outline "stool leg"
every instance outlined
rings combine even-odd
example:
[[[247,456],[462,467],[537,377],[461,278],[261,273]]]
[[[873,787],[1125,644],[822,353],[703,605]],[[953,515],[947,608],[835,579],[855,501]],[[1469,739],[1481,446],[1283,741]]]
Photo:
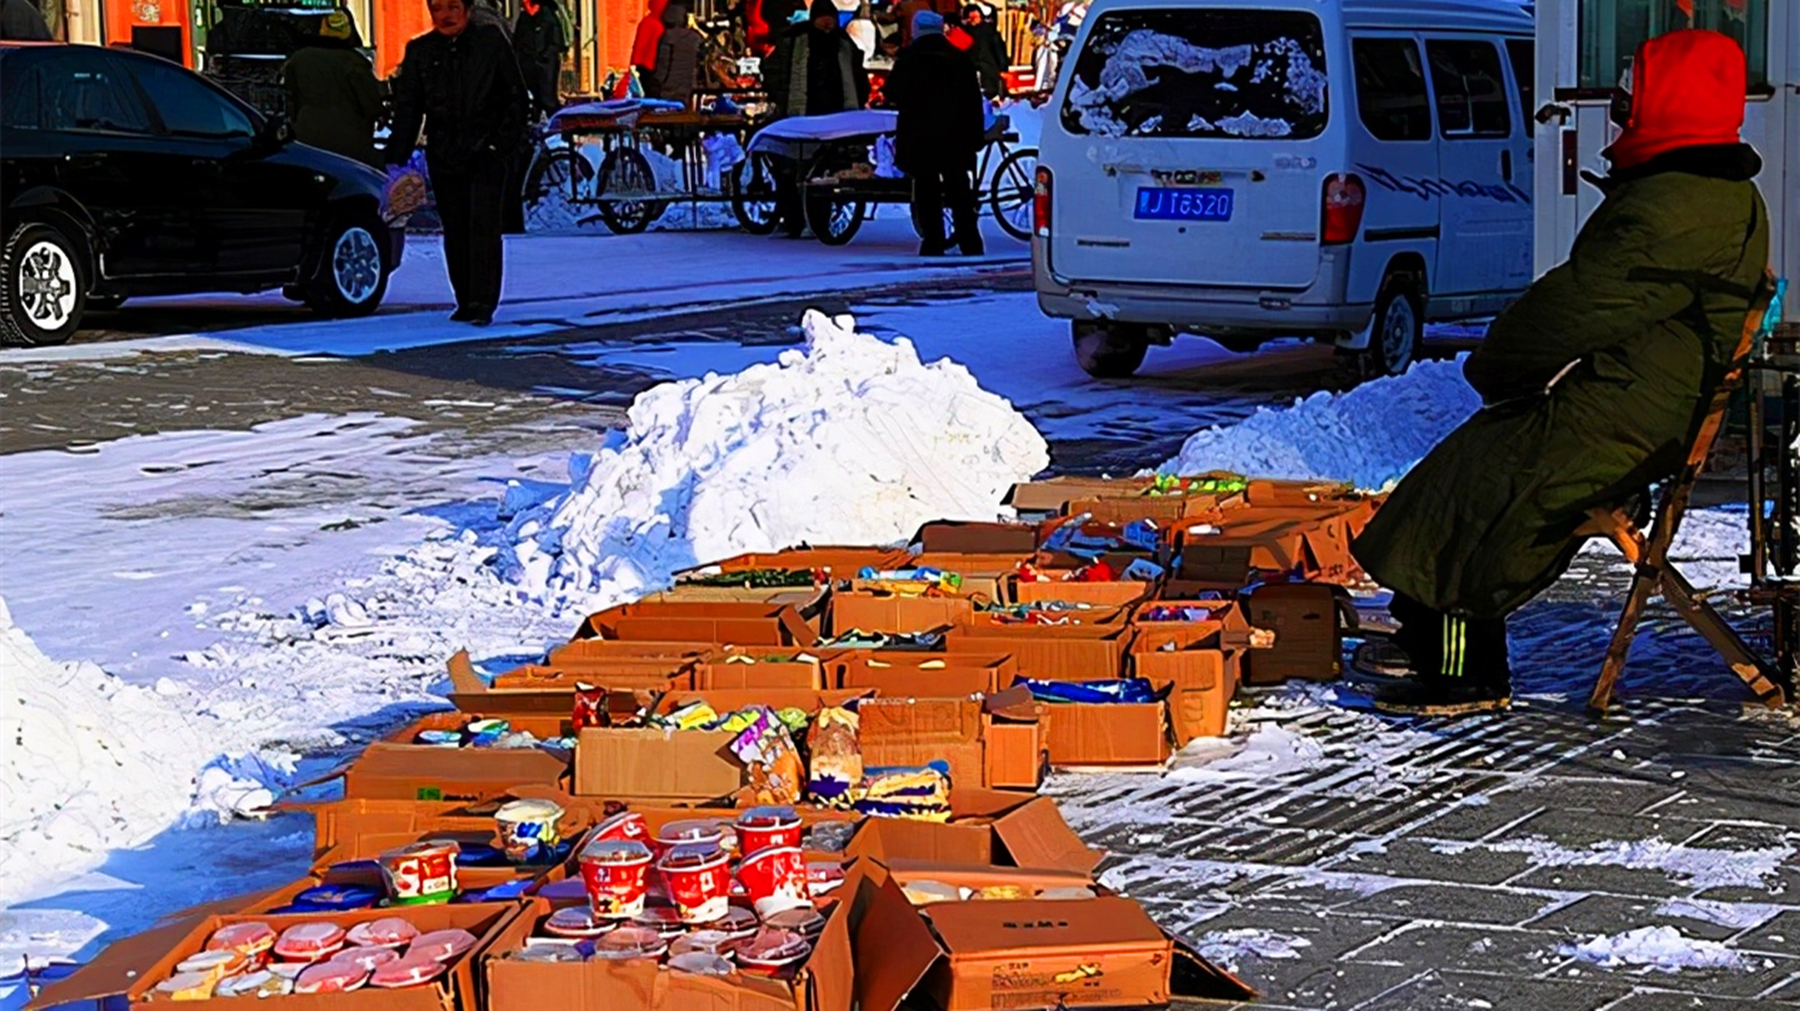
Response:
[[[1658,580],[1654,574],[1641,569],[1634,573],[1630,590],[1604,659],[1600,675],[1593,690],[1588,704],[1591,711],[1603,715],[1609,703],[1615,686],[1625,667],[1634,636]]]

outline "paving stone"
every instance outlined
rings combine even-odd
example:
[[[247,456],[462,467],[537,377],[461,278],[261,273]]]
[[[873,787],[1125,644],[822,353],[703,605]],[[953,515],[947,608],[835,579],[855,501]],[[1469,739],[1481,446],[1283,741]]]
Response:
[[[1539,979],[1518,975],[1498,975],[1434,971],[1359,1006],[1355,1011],[1467,1011],[1472,1008],[1506,1011],[1596,1011],[1630,992],[1628,987],[1601,981]]]
[[[1439,839],[1471,841],[1486,837],[1515,823],[1529,819],[1545,809],[1545,803],[1526,793],[1503,792],[1487,795],[1486,803],[1458,805],[1420,827],[1417,834]]]
[[[1508,886],[1563,891],[1584,894],[1609,894],[1629,896],[1670,898],[1689,894],[1693,890],[1691,885],[1672,879],[1664,870],[1651,868],[1638,869],[1606,865],[1542,867],[1507,882]]]
[[[1741,932],[1741,928],[1661,911],[1668,899],[1609,895],[1590,895],[1570,905],[1553,911],[1540,918],[1529,921],[1526,926],[1559,934],[1564,940],[1622,933],[1645,926],[1664,925],[1674,926],[1687,936],[1716,941],[1723,941]]]
[[[1578,967],[1583,977],[1594,976],[1614,981],[1634,981],[1640,985],[1679,994],[1693,994],[1704,998],[1721,997],[1750,1000],[1782,984],[1800,968],[1800,962],[1793,959],[1770,959],[1757,956],[1746,956],[1745,965],[1738,969],[1683,969],[1676,973],[1647,972],[1643,967],[1606,968],[1587,964],[1572,964],[1557,971],[1553,978],[1569,978],[1568,973]]]
[[[1671,843],[1680,843],[1706,830],[1710,825],[1685,818],[1612,814],[1560,809],[1553,791],[1538,797],[1548,805],[1546,810],[1498,837],[1498,842],[1544,840],[1574,851],[1584,851],[1593,846],[1627,840],[1658,838]]]
[[[1565,810],[1584,810],[1616,815],[1626,812],[1640,812],[1654,805],[1664,803],[1684,792],[1678,783],[1635,781],[1629,778],[1616,776],[1586,778],[1552,775],[1541,778],[1534,784],[1532,795],[1550,807]]]
[[[1357,853],[1353,850],[1333,865],[1336,870],[1383,874],[1395,877],[1465,884],[1496,885],[1518,876],[1530,868],[1530,858],[1525,854],[1488,851],[1478,845],[1458,852],[1441,852],[1429,840],[1401,839],[1387,844],[1384,852]]]
[[[1269,999],[1281,1005],[1305,1008],[1311,1011],[1340,1011],[1362,1005],[1407,982],[1421,971],[1416,968],[1350,961],[1321,966],[1316,963],[1303,967],[1304,973],[1292,981],[1272,982],[1264,991]]]
[[[1789,1003],[1800,1005],[1800,972],[1794,976],[1763,994],[1762,1000],[1767,1001]]]
[[[1535,917],[1560,900],[1556,895],[1433,884],[1397,887],[1339,907],[1337,911],[1353,915],[1361,914],[1390,916],[1455,923],[1514,925]]]
[[[1743,933],[1732,941],[1733,946],[1741,950],[1793,957],[1800,957],[1800,909],[1781,913],[1761,926]]]
[[[1553,954],[1562,938],[1551,932],[1504,929],[1493,927],[1444,926],[1414,924],[1353,951],[1350,958],[1359,961],[1397,965],[1429,966],[1439,969],[1537,975],[1563,960]]]
[[[1752,1000],[1743,1000],[1660,991],[1641,991],[1630,995],[1607,1007],[1603,1011],[1766,1011],[1770,1006],[1766,1001]]]

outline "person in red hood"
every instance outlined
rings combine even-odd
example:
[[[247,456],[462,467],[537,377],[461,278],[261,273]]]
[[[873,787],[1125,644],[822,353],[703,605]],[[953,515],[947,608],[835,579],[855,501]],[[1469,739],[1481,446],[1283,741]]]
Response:
[[[657,97],[654,93],[654,72],[656,68],[658,50],[665,30],[663,14],[669,0],[649,0],[647,14],[637,25],[631,53],[631,63],[636,69],[640,83],[649,97]]]
[[[1563,574],[1582,544],[1589,509],[1625,508],[1646,501],[1647,487],[1676,475],[1714,389],[1729,370],[1768,265],[1770,221],[1755,182],[1762,160],[1738,138],[1745,111],[1746,71],[1743,52],[1726,35],[1686,29],[1647,41],[1637,52],[1631,89],[1613,103],[1623,133],[1605,152],[1611,173],[1590,179],[1606,196],[1578,234],[1567,261],[1546,274],[1492,324],[1482,345],[1467,358],[1463,372],[1484,406],[1412,468],[1351,548],[1367,572],[1394,593],[1391,611],[1401,630],[1358,651],[1356,668],[1376,682],[1375,705],[1390,712],[1454,714],[1504,709],[1512,693],[1505,620]]]

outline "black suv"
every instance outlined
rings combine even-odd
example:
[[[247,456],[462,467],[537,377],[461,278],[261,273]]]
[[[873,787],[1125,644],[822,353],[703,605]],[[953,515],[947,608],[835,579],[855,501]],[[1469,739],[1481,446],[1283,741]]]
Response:
[[[329,317],[357,316],[375,311],[401,255],[402,234],[382,219],[383,174],[358,162],[292,142],[285,121],[261,115],[203,78],[161,58],[123,50],[79,45],[0,43],[0,313],[0,343],[59,344],[77,331],[85,308],[114,307],[128,297],[222,291],[248,293],[278,288]]]

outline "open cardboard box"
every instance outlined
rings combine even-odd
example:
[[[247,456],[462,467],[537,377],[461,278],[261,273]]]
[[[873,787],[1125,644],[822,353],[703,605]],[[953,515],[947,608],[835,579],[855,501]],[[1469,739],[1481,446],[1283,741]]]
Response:
[[[984,740],[985,717],[981,700],[971,698],[919,699],[878,697],[865,700],[859,706],[859,740],[864,767],[917,767],[938,759],[948,764],[952,784],[987,785]]]
[[[1011,683],[1018,668],[1010,655],[996,654],[931,653],[896,650],[880,651],[853,651],[835,656],[826,662],[827,678],[835,688],[872,690],[884,696],[904,698],[957,698],[979,693],[992,693]]]
[[[830,687],[822,654],[816,651],[775,650],[770,648],[732,647],[712,653],[696,670],[694,689],[701,692],[721,690],[793,689],[816,691]]]
[[[1342,675],[1342,635],[1340,627],[1341,610],[1349,606],[1346,590],[1327,584],[1268,583],[1255,587],[1243,605],[1253,626],[1272,631],[1275,637],[1272,648],[1254,650],[1248,655],[1244,677],[1248,684],[1272,684],[1291,679],[1331,681]]]
[[[567,778],[571,757],[568,751],[542,748],[448,748],[413,743],[418,734],[427,730],[459,730],[478,715],[456,712],[429,714],[371,744],[342,770],[345,797],[431,801],[473,801],[492,796],[514,785],[528,783],[558,784]],[[569,729],[568,717],[513,715],[505,716],[515,732],[529,732],[541,740],[566,737]]]
[[[608,689],[610,695],[618,695],[633,707],[652,703],[657,694],[692,687],[692,661],[680,660],[682,674],[665,678],[622,675],[611,678],[594,673],[528,665],[510,673],[527,672],[532,678],[511,688],[496,688],[477,673],[466,650],[460,650],[450,658],[447,666],[453,689],[448,698],[462,712],[507,718],[536,716],[568,718],[572,713],[574,692],[578,683],[594,684]]]
[[[471,903],[362,910],[342,913],[205,915],[170,921],[109,946],[98,957],[69,978],[45,988],[28,1007],[42,1010],[66,1003],[101,1000],[121,994],[135,1005],[171,974],[178,963],[204,949],[205,942],[220,928],[233,923],[264,922],[279,932],[298,923],[329,922],[345,926],[389,916],[402,916],[423,932],[456,927],[476,935],[478,944],[451,963],[447,974],[434,984],[398,989],[366,988],[346,993],[291,995],[280,998],[281,1007],[302,1011],[475,1011],[485,1007],[476,969],[480,957],[520,912],[517,903]]]
[[[577,639],[552,649],[546,658],[548,666],[579,675],[593,683],[595,674],[604,677],[653,677],[659,673],[668,678],[679,678],[684,668],[701,661],[717,647],[713,643],[697,641],[658,642],[654,641],[625,641],[594,639]]]
[[[1237,602],[1212,600],[1148,602],[1139,608],[1138,616],[1155,607],[1186,607],[1207,609],[1212,617],[1197,621],[1136,621],[1138,632],[1128,661],[1132,675],[1173,686],[1167,704],[1175,745],[1178,749],[1198,737],[1224,735],[1230,702],[1243,680],[1243,666],[1247,648],[1269,646],[1274,640],[1273,634],[1249,627]]]
[[[1007,596],[1007,578],[1016,572],[1018,565],[1031,557],[1031,552],[924,552],[910,559],[908,565],[933,568],[946,572],[955,573],[961,577],[961,592],[964,596],[1002,603],[1011,602]],[[858,589],[869,588],[859,584]]]
[[[895,1011],[908,993],[921,994],[943,1011],[986,1011],[993,1008],[1082,1007],[1126,1008],[1167,1006],[1172,997],[1241,1001],[1257,996],[1249,986],[1164,933],[1137,903],[1112,894],[1079,875],[895,861],[891,868],[876,867],[859,876],[855,896],[856,994],[861,1011]],[[913,907],[902,886],[922,879],[974,890],[995,885],[1026,888],[1095,887],[1096,898],[1071,900],[981,899]]]
[[[725,977],[709,977],[675,971],[648,961],[610,962],[598,959],[571,963],[529,963],[505,957],[523,947],[553,907],[540,898],[527,905],[487,949],[481,963],[488,1011],[703,1011],[853,1011],[855,970],[850,939],[852,911],[848,902],[825,899],[826,924],[812,951],[791,980],[757,978],[740,973]],[[842,889],[860,888],[861,874],[853,865]]]
[[[1097,581],[1091,582],[1062,578],[1064,572],[1057,570],[1046,570],[1051,581],[1026,581],[1015,578],[1009,592],[1014,603],[1034,603],[1060,601],[1092,605],[1099,608],[1133,607],[1151,596],[1157,588],[1154,583],[1138,580]]]
[[[1024,558],[1036,551],[1044,532],[1038,524],[959,521],[934,521],[923,526],[916,532],[911,542],[921,554],[1011,554]]]
[[[1160,769],[1172,754],[1171,725],[1168,700],[1143,703],[1068,703],[1048,705],[1047,739],[1050,764],[1059,768]]]
[[[1049,766],[1048,752],[1049,707],[1036,701],[1025,687],[1018,686],[985,696],[982,702],[986,719],[985,729],[986,785],[992,788],[1037,791]]]
[[[630,603],[590,615],[579,628],[574,638],[654,642],[705,642],[720,646],[810,647],[817,642],[818,632],[792,606],[748,603],[701,602]]]
[[[1141,496],[1153,483],[1150,478],[1099,478],[1066,476],[1013,484],[1000,503],[1023,515],[1056,515],[1066,513],[1071,502],[1097,498],[1128,498]]]
[[[833,635],[842,636],[855,631],[889,634],[907,634],[929,632],[948,626],[970,624],[974,619],[973,600],[963,596],[910,596],[878,591],[834,593],[830,605],[830,628]]]
[[[949,822],[880,817],[868,818],[851,842],[847,854],[882,861],[908,859],[947,863],[1026,867],[1091,873],[1103,856],[1089,847],[1069,828],[1052,799],[1022,792],[963,787],[955,787],[950,798],[951,815]]]
[[[768,553],[748,553],[680,572],[676,578],[713,569],[726,573],[765,570],[828,572],[836,579],[850,578],[865,567],[879,570],[900,568],[909,564],[910,556],[906,550],[899,548],[852,546],[820,546],[816,547],[796,547]]]
[[[949,653],[1009,654],[1014,658],[1020,675],[1045,680],[1097,680],[1118,677],[1123,670],[1125,657],[1135,634],[1134,630],[1122,624],[1093,624],[1058,626],[979,625],[950,629],[946,635],[945,646]]]

